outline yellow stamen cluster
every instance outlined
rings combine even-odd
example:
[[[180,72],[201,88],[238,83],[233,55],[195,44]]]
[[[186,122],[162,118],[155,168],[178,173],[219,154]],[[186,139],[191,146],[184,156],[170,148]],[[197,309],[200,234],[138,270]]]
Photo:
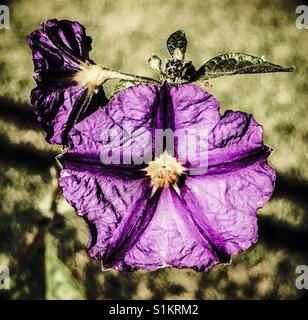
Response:
[[[180,193],[178,183],[180,176],[185,172],[185,168],[171,155],[166,151],[154,160],[149,162],[147,166],[144,170],[146,173],[146,175],[150,177],[153,187],[153,195],[158,188],[167,188],[171,186],[173,187],[175,191],[179,194]]]
[[[74,79],[79,85],[83,86],[87,86],[90,91],[96,91],[98,87],[102,85],[105,81],[115,76],[115,72],[111,70],[106,69],[99,65],[87,63],[83,63],[81,66],[81,70],[77,73]]]

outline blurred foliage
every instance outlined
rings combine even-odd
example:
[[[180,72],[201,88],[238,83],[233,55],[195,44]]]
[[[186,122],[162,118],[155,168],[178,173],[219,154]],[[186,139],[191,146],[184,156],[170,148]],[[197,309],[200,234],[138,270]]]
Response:
[[[11,30],[0,30],[0,264],[10,265],[12,277],[10,290],[0,290],[0,297],[7,299],[184,299],[240,299],[247,298],[265,299],[303,298],[304,292],[295,288],[295,266],[308,263],[307,245],[308,241],[308,162],[308,134],[306,105],[308,100],[308,31],[295,29],[297,1],[230,1],[141,0],[43,1],[9,1],[11,12]],[[77,20],[86,26],[88,34],[93,37],[93,59],[99,63],[123,71],[150,76],[155,76],[146,66],[147,56],[153,52],[166,57],[165,42],[169,34],[178,29],[184,29],[188,37],[188,58],[199,66],[210,58],[225,52],[238,51],[260,56],[265,55],[267,59],[284,66],[296,65],[297,71],[292,74],[280,74],[231,77],[214,80],[209,90],[221,103],[222,111],[231,108],[254,114],[257,121],[263,124],[266,144],[275,149],[270,161],[278,172],[277,185],[272,199],[259,213],[259,242],[246,252],[235,257],[231,266],[220,265],[207,273],[198,273],[191,270],[164,269],[151,273],[140,271],[132,273],[102,272],[99,261],[90,259],[86,254],[87,232],[84,223],[65,202],[57,187],[57,171],[54,157],[60,150],[45,143],[29,102],[29,92],[35,86],[31,78],[33,70],[30,51],[25,42],[26,35],[40,26],[40,22],[53,17]]]

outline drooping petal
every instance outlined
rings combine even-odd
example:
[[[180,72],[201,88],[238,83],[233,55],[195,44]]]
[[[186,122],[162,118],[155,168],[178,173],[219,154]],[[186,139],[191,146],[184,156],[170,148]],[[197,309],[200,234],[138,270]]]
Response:
[[[68,135],[74,124],[80,121],[97,110],[99,106],[105,103],[106,98],[102,90],[95,94],[93,93],[89,93],[86,88],[81,87],[78,85],[70,85],[65,88],[48,88],[38,87],[32,90],[31,95],[31,102],[37,115],[38,120],[45,133],[45,137],[48,142],[52,144],[60,144],[67,145],[69,141]]]
[[[42,24],[42,28],[31,33],[27,38],[28,43],[32,51],[33,60],[35,73],[34,78],[37,84],[36,88],[32,90],[31,97],[31,101],[40,123],[45,132],[47,142],[54,144],[68,144],[68,134],[73,125],[98,109],[99,106],[103,106],[107,103],[107,99],[102,88],[98,88],[95,92],[84,84],[79,84],[76,80],[77,73],[81,71],[85,63],[94,64],[89,59],[89,52],[91,49],[91,38],[86,35],[84,27],[77,22],[53,19]]]
[[[33,61],[34,65],[34,70],[39,76],[34,79],[39,83],[44,82],[45,86],[47,84],[53,83],[57,80],[62,82],[65,75],[71,75],[81,69],[80,62],[85,62],[89,60],[89,53],[91,50],[91,38],[86,35],[85,28],[77,22],[53,19],[42,24],[42,28],[34,31],[27,37],[28,44],[32,50]],[[52,78],[51,75],[61,77]]]

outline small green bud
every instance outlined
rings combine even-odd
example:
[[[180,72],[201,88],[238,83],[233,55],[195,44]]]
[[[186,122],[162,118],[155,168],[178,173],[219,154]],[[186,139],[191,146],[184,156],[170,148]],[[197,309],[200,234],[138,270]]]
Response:
[[[156,55],[152,54],[154,55],[149,56],[148,60],[148,64],[150,68],[157,72],[161,73],[161,69],[162,63],[161,59]]]

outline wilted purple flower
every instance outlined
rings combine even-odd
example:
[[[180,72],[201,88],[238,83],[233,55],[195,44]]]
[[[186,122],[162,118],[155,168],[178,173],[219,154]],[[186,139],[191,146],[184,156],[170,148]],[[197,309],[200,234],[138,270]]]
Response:
[[[194,84],[186,84],[179,86],[171,86],[165,83],[161,86],[139,85],[120,91],[106,107],[99,110],[74,126],[70,133],[72,148],[60,158],[63,166],[60,179],[60,185],[68,202],[72,205],[88,224],[90,232],[88,251],[91,256],[102,260],[103,268],[114,268],[120,271],[130,271],[141,267],[152,271],[164,266],[171,266],[179,268],[192,268],[199,271],[207,270],[220,262],[230,262],[231,256],[244,251],[257,241],[257,226],[256,211],[264,205],[271,195],[274,187],[275,173],[266,162],[271,150],[262,143],[262,128],[250,115],[240,112],[227,111],[223,116],[219,115],[219,105],[215,98]],[[129,164],[116,164],[104,165],[100,160],[100,152],[106,146],[101,134],[105,131],[123,127],[124,122],[130,122],[133,132],[143,128],[153,132],[156,128],[173,130],[184,128],[206,129],[209,134],[207,143],[208,157],[208,171],[201,175],[191,175],[184,169],[192,169],[195,164],[195,160],[182,164],[178,163],[177,154],[180,146],[176,144],[174,157],[165,152],[159,157],[144,166]],[[123,136],[114,136],[114,145],[124,146]]]
[[[103,91],[101,86],[97,85],[93,79],[85,76],[84,70],[89,71],[85,75],[94,74],[94,80],[99,71],[94,62],[88,57],[91,50],[91,38],[86,35],[84,27],[77,22],[53,19],[42,24],[42,28],[31,33],[27,39],[28,43],[32,50],[35,73],[34,76],[37,86],[31,93],[31,101],[33,105],[39,121],[46,134],[46,139],[49,143],[67,145],[68,143],[68,134],[72,127],[88,115],[97,110],[99,106],[105,105],[108,102]]]

